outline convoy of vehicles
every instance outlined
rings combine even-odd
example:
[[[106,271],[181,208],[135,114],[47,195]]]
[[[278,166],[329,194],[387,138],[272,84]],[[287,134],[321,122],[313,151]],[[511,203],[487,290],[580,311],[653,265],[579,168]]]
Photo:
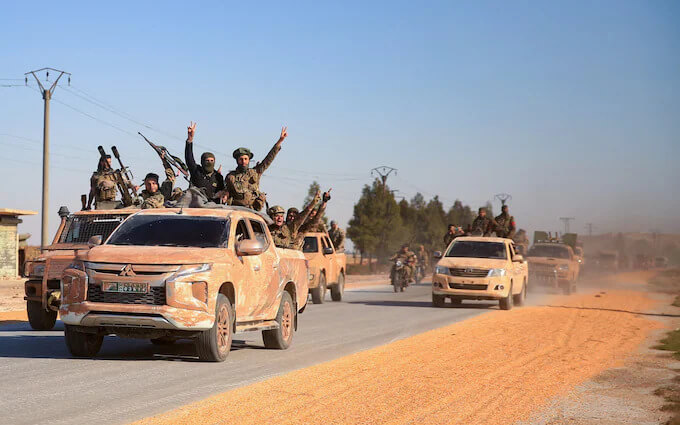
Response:
[[[510,239],[491,237],[457,237],[442,256],[442,252],[436,252],[435,257],[440,259],[436,266],[433,278],[432,295],[432,302],[435,307],[444,307],[447,297],[454,304],[460,304],[462,300],[498,300],[501,309],[508,310],[515,305],[522,305],[526,297],[528,282],[528,264],[521,255],[516,252],[514,242]]]
[[[304,256],[308,261],[310,277],[309,284],[309,290],[313,304],[320,304],[324,302],[327,290],[330,289],[332,301],[341,301],[344,293],[345,280],[346,274],[346,257],[344,253],[336,252],[334,247],[327,233],[315,232],[305,233],[303,249]]]
[[[269,218],[246,208],[228,207],[223,209],[156,209],[139,211],[127,218],[103,244],[101,236],[93,236],[90,241],[93,248],[80,254],[63,273],[60,314],[65,326],[66,343],[71,354],[77,357],[92,357],[100,350],[104,335],[112,334],[124,337],[147,338],[158,344],[171,343],[178,339],[193,339],[200,359],[206,361],[223,361],[229,353],[233,334],[237,332],[261,331],[266,348],[287,349],[292,342],[297,325],[297,316],[307,304],[309,276],[305,258],[300,251],[275,247],[268,230]]]
[[[53,241],[39,257],[34,260],[26,262],[24,274],[28,279],[24,285],[28,319],[31,327],[36,330],[51,330],[55,324],[60,303],[60,282],[62,273],[67,266],[72,263],[78,253],[89,249],[88,241],[91,236],[100,235],[106,239],[118,225],[129,215],[134,211],[130,210],[109,210],[81,211],[70,214],[66,207],[61,207],[59,211],[61,222]]]
[[[554,238],[544,232],[535,232],[534,243],[527,253],[527,258],[529,265],[529,279],[531,283],[561,289],[565,295],[576,291],[576,285],[580,272],[580,264],[579,259],[574,252],[576,234],[566,234],[561,238]]]

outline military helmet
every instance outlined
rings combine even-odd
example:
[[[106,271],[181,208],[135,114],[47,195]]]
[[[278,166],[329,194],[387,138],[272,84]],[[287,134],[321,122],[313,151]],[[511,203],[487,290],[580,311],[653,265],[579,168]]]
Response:
[[[293,207],[292,207],[290,208],[289,208],[287,212],[288,214],[292,213],[299,214],[299,210],[297,208]]]
[[[149,179],[154,180],[155,180],[157,184],[159,180],[159,178],[158,174],[151,172],[147,174],[144,179],[145,181]]]
[[[241,147],[233,151],[233,158],[236,159],[243,155],[248,155],[251,160],[253,158],[253,154],[249,149],[244,147]]]
[[[270,207],[268,211],[268,215],[271,217],[273,217],[277,214],[283,214],[286,212],[285,211],[282,206],[277,205],[276,206]]]

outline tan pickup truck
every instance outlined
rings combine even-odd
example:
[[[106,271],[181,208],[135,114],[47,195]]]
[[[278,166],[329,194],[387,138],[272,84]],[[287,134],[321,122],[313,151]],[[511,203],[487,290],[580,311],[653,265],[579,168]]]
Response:
[[[194,339],[199,359],[206,361],[223,361],[229,354],[233,333],[261,330],[265,347],[283,349],[290,347],[297,324],[297,315],[304,310],[307,302],[309,276],[305,258],[300,251],[275,247],[268,229],[269,218],[243,207],[228,207],[221,209],[161,209],[143,210],[132,215],[119,226],[102,245],[99,237],[93,237],[91,243],[94,247],[77,258],[73,265],[63,272],[61,318],[65,325],[65,339],[71,354],[77,357],[92,357],[99,351],[104,336],[110,334],[126,337],[147,338],[156,344],[171,343],[178,339]]]
[[[309,264],[310,274],[309,290],[314,304],[319,304],[324,302],[327,289],[330,289],[332,301],[341,301],[344,293],[344,288],[346,272],[346,258],[345,254],[336,252],[330,239],[327,233],[314,232],[305,234],[303,249],[303,253]]]
[[[443,307],[447,297],[455,304],[460,304],[462,300],[498,300],[501,309],[509,310],[515,305],[521,305],[525,302],[528,282],[528,266],[523,257],[517,253],[513,241],[509,239],[493,237],[458,237],[448,248],[443,257],[441,252],[435,252],[435,257],[440,259],[436,266],[433,278],[432,300],[434,307]]]
[[[534,244],[528,252],[527,257],[530,267],[530,281],[532,284],[552,287],[557,289],[561,288],[564,294],[568,295],[576,291],[576,284],[580,271],[580,264],[571,246],[560,242],[539,242]]]
[[[65,268],[73,262],[77,252],[89,249],[88,241],[91,236],[100,235],[106,239],[124,219],[134,211],[127,210],[109,210],[81,211],[70,214],[66,207],[61,207],[59,211],[61,222],[53,241],[39,257],[32,261],[26,262],[24,274],[28,279],[25,283],[25,299],[27,303],[27,313],[30,325],[34,330],[51,330],[55,324],[60,301],[60,279]]]

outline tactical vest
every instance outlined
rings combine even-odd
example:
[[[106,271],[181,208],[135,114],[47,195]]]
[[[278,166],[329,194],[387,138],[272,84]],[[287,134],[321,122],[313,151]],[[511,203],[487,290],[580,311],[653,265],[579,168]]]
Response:
[[[93,178],[96,182],[95,187],[95,201],[114,201],[117,193],[116,179],[114,174],[110,172],[104,172],[100,173],[94,173]]]

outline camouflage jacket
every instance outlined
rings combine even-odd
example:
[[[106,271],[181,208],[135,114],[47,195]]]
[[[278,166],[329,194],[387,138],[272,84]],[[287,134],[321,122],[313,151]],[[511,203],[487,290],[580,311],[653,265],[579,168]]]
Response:
[[[430,258],[427,252],[428,251],[421,251],[419,250],[416,254],[417,259],[419,264],[426,268],[430,267],[429,266],[429,260]]]
[[[242,169],[238,168],[230,172],[226,177],[225,184],[230,196],[231,205],[243,206],[254,209],[259,211],[264,205],[264,198],[259,189],[260,179],[265,170],[269,167],[280,150],[280,146],[277,142],[264,159],[253,168]]]
[[[344,252],[344,245],[345,235],[343,230],[339,226],[334,230],[331,228],[328,232],[329,237],[334,246],[336,251],[340,252]]]
[[[95,201],[114,201],[116,197],[117,193],[116,179],[115,174],[111,171],[102,171],[100,172],[94,172],[91,178],[91,187],[94,188],[95,197]]]
[[[489,236],[496,226],[496,221],[489,217],[485,217],[477,216],[473,222],[471,227],[472,227],[471,231],[473,235],[480,233],[484,236]]]
[[[275,245],[276,246],[282,248],[293,248],[294,240],[291,234],[290,228],[285,224],[281,226],[277,226],[276,224],[272,224],[268,227]]]
[[[457,236],[454,232],[454,235],[447,231],[443,238],[445,250],[456,237]]]
[[[513,238],[515,231],[515,222],[514,217],[508,214],[503,213],[495,217],[496,226],[494,231],[498,237],[509,238]]]
[[[158,192],[151,194],[146,189],[142,191],[140,195],[143,201],[141,205],[141,209],[164,208],[165,197],[159,190]]]
[[[294,245],[295,249],[302,249],[304,242],[304,237],[305,233],[321,231],[319,232],[325,232],[325,227],[321,221],[321,218],[325,212],[326,207],[326,203],[322,202],[318,208],[316,214],[313,218],[306,220],[300,228],[295,238]],[[323,230],[318,230],[321,226]]]
[[[417,256],[411,251],[407,251],[406,253],[402,253],[400,250],[399,252],[393,255],[390,259],[392,261],[400,260],[405,266],[413,266],[416,264],[417,260]]]

